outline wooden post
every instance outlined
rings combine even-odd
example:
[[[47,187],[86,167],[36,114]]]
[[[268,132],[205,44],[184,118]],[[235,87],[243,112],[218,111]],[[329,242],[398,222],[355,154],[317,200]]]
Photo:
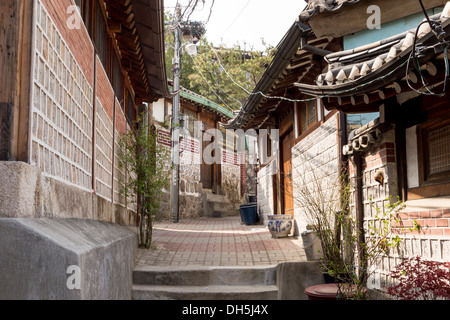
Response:
[[[0,2],[0,114],[0,161],[20,161],[29,162],[29,140],[31,81],[32,41],[33,19],[33,7],[34,1],[20,0],[8,0]]]

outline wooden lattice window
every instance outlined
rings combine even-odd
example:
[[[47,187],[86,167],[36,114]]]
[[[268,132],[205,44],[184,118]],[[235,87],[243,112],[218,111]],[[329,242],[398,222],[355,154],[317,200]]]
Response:
[[[435,130],[429,131],[426,136],[427,141],[428,153],[428,175],[438,174],[448,172],[450,171],[450,124]]]
[[[300,134],[306,131],[310,128],[315,124],[317,123],[318,119],[317,100],[313,100],[303,104],[300,104],[300,113],[299,111],[300,117]]]
[[[421,131],[421,141],[422,147],[421,149],[423,162],[422,171],[423,172],[422,176],[424,184],[437,182],[450,181],[450,121],[444,121],[446,122],[441,121],[433,124],[424,126]]]

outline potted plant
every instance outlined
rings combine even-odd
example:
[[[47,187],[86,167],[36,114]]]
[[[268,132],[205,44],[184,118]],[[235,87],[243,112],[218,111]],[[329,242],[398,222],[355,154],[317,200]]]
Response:
[[[342,241],[344,226],[347,222],[349,203],[349,186],[346,173],[336,174],[322,174],[311,168],[303,175],[299,174],[295,188],[296,193],[294,199],[297,205],[301,210],[308,224],[307,230],[302,233],[302,237],[305,250],[308,255],[309,260],[320,260],[324,272],[324,276],[326,280],[330,277],[336,278],[332,282],[339,281],[339,273],[330,272],[330,270],[337,270],[342,269],[343,258]]]
[[[361,229],[360,225],[352,216],[341,216],[346,220],[341,223],[343,230],[343,235],[341,241],[341,253],[348,252],[351,254],[342,254],[342,258],[339,263],[323,265],[329,274],[337,276],[341,281],[337,284],[339,296],[348,299],[365,299],[367,292],[367,282],[369,278],[376,270],[373,266],[376,266],[382,257],[389,255],[390,251],[399,247],[401,240],[399,236],[394,234],[391,227],[392,222],[400,223],[400,221],[398,213],[406,206],[400,200],[393,202],[389,197],[384,208],[376,207],[376,215]]]
[[[373,219],[363,225],[361,221],[357,221],[350,211],[350,178],[345,170],[339,174],[320,174],[311,168],[306,174],[299,179],[301,183],[296,188],[298,193],[295,198],[298,205],[302,210],[310,225],[320,241],[321,247],[321,266],[325,277],[331,277],[337,286],[339,296],[346,299],[365,299],[367,292],[367,280],[375,270],[373,266],[393,248],[399,246],[400,238],[392,233],[391,222],[398,219],[398,213],[405,205],[400,201],[394,202],[388,199],[385,208],[376,208],[377,213]]]

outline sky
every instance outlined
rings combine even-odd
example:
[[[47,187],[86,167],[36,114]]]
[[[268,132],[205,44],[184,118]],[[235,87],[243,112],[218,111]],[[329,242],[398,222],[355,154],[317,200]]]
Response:
[[[229,47],[239,43],[242,49],[252,50],[264,50],[261,39],[272,46],[276,47],[290,28],[306,5],[305,0],[215,0],[210,19],[206,26],[206,38],[216,46],[222,44]],[[190,20],[206,22],[210,13],[212,0],[205,0],[205,7],[200,0],[197,10],[193,14]],[[165,10],[173,13],[177,0],[164,0]],[[181,5],[185,5],[190,1],[186,0],[178,0]]]

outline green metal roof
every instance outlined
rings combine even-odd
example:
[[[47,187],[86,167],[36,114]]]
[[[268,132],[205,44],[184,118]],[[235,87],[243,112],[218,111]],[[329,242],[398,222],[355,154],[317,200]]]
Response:
[[[202,105],[209,108],[210,109],[215,112],[217,112],[230,119],[234,118],[233,112],[224,107],[223,106],[213,102],[202,96],[186,89],[185,88],[181,88],[180,93],[181,98],[183,98],[194,102]],[[172,92],[173,88],[174,87],[170,86],[169,87]]]

